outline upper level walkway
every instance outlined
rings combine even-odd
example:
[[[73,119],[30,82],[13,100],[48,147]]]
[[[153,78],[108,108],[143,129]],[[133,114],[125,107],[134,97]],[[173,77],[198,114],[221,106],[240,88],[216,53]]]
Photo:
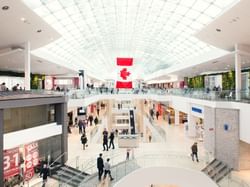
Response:
[[[103,88],[97,88],[89,89],[91,88],[84,90],[72,90],[68,92],[68,96],[69,95],[71,99],[80,99],[95,95],[122,95],[127,94],[138,95],[142,97],[144,96],[142,95],[155,95],[162,96],[171,95],[187,97],[199,99],[201,99],[219,101],[236,101],[235,96],[237,91],[233,90],[232,90],[211,91],[207,89],[195,89],[191,88],[181,89],[148,89],[125,89]],[[250,102],[250,91],[248,90],[243,90],[241,91],[240,92],[241,98],[238,102]]]
[[[233,101],[237,102],[250,103],[250,90],[244,90],[240,91],[240,99],[236,100],[235,96],[236,94],[235,90],[230,90],[212,91],[204,89],[192,89],[194,88],[186,89],[125,89],[103,88],[90,88],[83,90],[69,90],[60,92],[56,91],[45,90],[17,91],[0,91],[0,100],[4,100],[21,98],[34,97],[58,96],[67,95],[70,100],[76,99],[81,99],[92,98],[102,96],[102,98],[114,98],[118,100],[121,99],[125,100],[130,98],[139,99],[154,99],[162,101],[167,100],[165,96],[178,96],[191,98],[198,99],[213,101]]]

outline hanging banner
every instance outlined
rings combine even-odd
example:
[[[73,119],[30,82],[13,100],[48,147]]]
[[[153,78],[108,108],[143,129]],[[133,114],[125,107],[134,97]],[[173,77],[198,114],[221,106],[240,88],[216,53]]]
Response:
[[[129,89],[133,88],[131,76],[131,71],[133,64],[133,58],[117,58],[117,59],[118,77],[116,83],[116,88],[122,88]]]
[[[20,161],[19,152],[19,147],[11,149],[5,150],[4,151],[3,163],[4,171],[4,179],[7,179],[18,174],[19,174],[19,159]]]
[[[24,179],[27,181],[31,179],[34,175],[34,167],[38,165],[39,161],[39,156],[38,143],[36,142],[35,142],[25,145],[25,164]]]

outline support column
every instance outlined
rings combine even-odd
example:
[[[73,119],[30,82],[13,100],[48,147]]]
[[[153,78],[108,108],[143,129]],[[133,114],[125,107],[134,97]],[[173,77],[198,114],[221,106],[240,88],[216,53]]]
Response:
[[[106,100],[108,101],[107,106],[107,130],[110,131],[112,130],[114,126],[114,122],[113,119],[114,121],[113,114],[113,106],[114,100]]]
[[[57,104],[55,108],[55,115],[57,124],[62,125],[62,129],[61,144],[61,154],[65,154],[62,157],[62,163],[65,163],[68,159],[68,131],[67,126],[68,126],[66,118],[67,114],[67,103],[60,103],[62,104]]]
[[[143,122],[144,108],[143,110],[144,105],[143,100],[138,100],[138,104],[136,108],[137,108],[138,112],[137,111],[138,121],[138,131],[139,133],[143,133],[144,125],[143,127]]]
[[[25,90],[29,90],[31,89],[30,86],[30,80],[31,82],[30,73],[30,42],[28,42],[30,41],[26,42],[24,46],[25,46],[24,52],[25,64],[25,73],[24,86]]]
[[[4,186],[4,182],[3,181],[4,177],[4,173],[3,168],[4,168],[3,163],[3,155],[4,157],[3,151],[4,143],[3,141],[4,137],[3,139],[4,135],[4,122],[3,113],[3,109],[0,109],[0,134],[1,138],[0,145],[0,151],[1,149],[0,154],[0,186]]]
[[[189,113],[188,116],[188,136],[191,137],[196,137],[196,126],[194,116]]]
[[[179,115],[179,111],[177,110],[175,110],[175,125],[179,125],[180,123],[179,122],[180,120]]]
[[[84,88],[84,70],[79,70],[79,86],[80,90],[83,90]]]
[[[240,100],[241,98],[241,57],[239,53],[238,46],[238,44],[236,44],[235,47],[235,92],[236,92],[235,94],[236,100]]]

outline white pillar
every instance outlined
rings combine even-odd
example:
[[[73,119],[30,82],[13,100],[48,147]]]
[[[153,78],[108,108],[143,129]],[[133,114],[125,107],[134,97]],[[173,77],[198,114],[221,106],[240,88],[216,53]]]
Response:
[[[241,90],[241,57],[239,53],[238,46],[236,43],[235,48],[235,82],[236,100],[240,100],[241,96],[241,92],[240,94]]]
[[[25,63],[24,67],[25,65],[25,70],[24,85],[25,90],[29,90],[31,89],[30,86],[30,80],[31,82],[30,75],[30,43],[28,40],[24,45],[25,49],[24,50],[24,55]]]
[[[80,74],[79,78],[79,82],[80,90],[83,90],[83,78]]]
[[[179,125],[180,123],[179,122],[180,120],[179,115],[179,111],[177,110],[175,110],[175,125]]]
[[[191,137],[196,137],[196,123],[195,118],[192,114],[188,114],[188,136]]]

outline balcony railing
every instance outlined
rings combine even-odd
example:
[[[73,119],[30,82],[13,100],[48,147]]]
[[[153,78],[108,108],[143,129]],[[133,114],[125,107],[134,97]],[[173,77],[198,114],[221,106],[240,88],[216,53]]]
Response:
[[[191,88],[183,89],[125,89],[103,88],[97,88],[89,89],[91,88],[83,90],[68,90],[63,92],[44,90],[19,91],[15,92],[11,91],[5,92],[0,92],[0,100],[5,98],[12,97],[17,97],[21,95],[28,95],[26,94],[35,95],[48,95],[52,96],[65,95],[69,96],[70,99],[81,99],[96,95],[107,95],[124,94],[145,95],[149,95],[172,96],[170,95],[176,96],[187,97],[196,99],[200,99],[214,101],[234,101],[239,102],[250,103],[250,90],[242,90],[237,93],[241,98],[236,100],[236,90],[230,90],[212,91],[205,89],[195,89]]]
[[[72,90],[68,92],[67,93],[70,99],[81,99],[96,95],[103,95],[126,94],[130,94],[139,95],[137,94],[145,95],[149,95],[172,96],[170,95],[177,96],[188,97],[190,98],[207,100],[214,101],[234,101],[241,102],[250,103],[250,91],[248,90],[243,90],[239,92],[240,98],[239,100],[236,100],[236,92],[237,91],[233,90],[209,91],[205,89],[191,89],[193,88],[187,89],[132,89],[128,90],[122,89],[124,90],[119,90],[111,88],[107,88],[103,89],[99,88],[94,88],[96,89],[76,90]]]

